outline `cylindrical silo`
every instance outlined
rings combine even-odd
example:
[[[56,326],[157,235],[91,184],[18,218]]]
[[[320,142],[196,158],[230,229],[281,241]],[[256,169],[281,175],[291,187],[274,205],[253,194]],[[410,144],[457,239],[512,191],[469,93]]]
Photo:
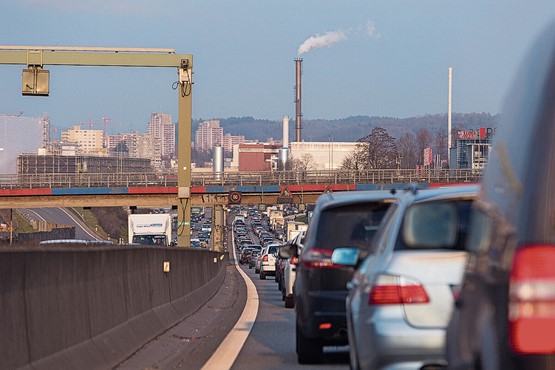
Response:
[[[213,149],[213,167],[214,179],[219,181],[222,180],[224,171],[224,154],[223,147],[219,146],[215,146]]]
[[[283,147],[279,149],[278,154],[278,170],[286,170],[287,168],[286,166],[288,161],[289,153],[289,149],[285,147]]]

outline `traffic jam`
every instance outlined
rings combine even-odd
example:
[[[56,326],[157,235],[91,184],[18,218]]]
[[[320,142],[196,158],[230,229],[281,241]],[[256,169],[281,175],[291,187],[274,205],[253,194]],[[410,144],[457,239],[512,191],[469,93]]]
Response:
[[[236,207],[233,211],[233,239],[238,261],[244,268],[252,269],[259,280],[274,279],[281,294],[284,308],[295,310],[295,346],[298,364],[318,364],[326,362],[324,347],[347,347],[350,367],[354,369],[433,369],[448,368],[448,352],[459,365],[450,368],[487,369],[491,367],[478,367],[476,361],[484,361],[480,356],[464,363],[464,354],[452,346],[461,341],[461,318],[454,310],[460,306],[464,275],[470,254],[467,246],[477,242],[470,230],[484,231],[471,224],[472,207],[481,187],[475,184],[420,189],[416,184],[397,190],[342,192],[323,194],[309,212],[300,212],[294,207],[267,208],[264,213],[252,207]]]

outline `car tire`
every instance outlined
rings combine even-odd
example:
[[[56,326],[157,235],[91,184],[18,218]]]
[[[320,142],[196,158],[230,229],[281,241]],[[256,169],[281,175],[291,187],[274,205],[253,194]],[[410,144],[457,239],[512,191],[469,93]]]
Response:
[[[284,304],[285,308],[294,308],[294,300],[293,296],[287,296],[285,297],[284,298]]]
[[[313,339],[307,338],[303,335],[301,330],[298,324],[296,324],[296,345],[297,357],[299,364],[317,364],[322,363],[323,359],[323,347],[321,341],[318,339]]]
[[[266,275],[264,271],[260,271],[260,278],[261,280],[265,280],[266,279]]]

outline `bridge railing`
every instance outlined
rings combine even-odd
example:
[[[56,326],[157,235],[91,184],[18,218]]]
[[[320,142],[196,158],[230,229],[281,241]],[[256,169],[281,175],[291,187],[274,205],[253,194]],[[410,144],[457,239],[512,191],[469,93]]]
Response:
[[[212,185],[229,186],[255,186],[317,184],[370,184],[424,182],[440,183],[467,182],[479,182],[483,171],[472,169],[431,169],[427,170],[405,169],[377,169],[358,171],[336,170],[293,171],[226,172],[220,173],[193,172],[191,181],[193,186],[208,186]],[[177,175],[173,173],[153,173],[79,173],[71,174],[63,173],[41,174],[0,174],[0,189],[74,188],[117,187],[144,187],[177,186]]]

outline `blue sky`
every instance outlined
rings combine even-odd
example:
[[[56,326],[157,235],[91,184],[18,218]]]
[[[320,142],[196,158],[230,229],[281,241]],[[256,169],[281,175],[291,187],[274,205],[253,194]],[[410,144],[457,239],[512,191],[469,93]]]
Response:
[[[22,0],[16,1],[0,0],[0,44],[115,47],[174,48],[179,54],[194,54],[193,119],[204,119],[248,116],[279,121],[285,114],[294,117],[295,58],[303,51],[303,114],[305,119],[335,119],[358,115],[403,117],[447,113],[447,68],[453,66],[453,111],[498,113],[517,66],[536,35],[555,19],[555,0],[523,0],[358,0],[342,1],[320,0],[289,0],[275,1],[253,0]],[[161,111],[177,116],[177,94],[171,87],[178,75],[174,69],[81,67],[44,67],[50,70],[50,94],[49,98],[21,96],[21,66],[0,65],[0,114],[20,114],[37,117],[48,111],[54,126],[62,128],[93,122],[100,130],[103,116],[110,118],[110,133],[133,130],[144,131],[151,112]]]

